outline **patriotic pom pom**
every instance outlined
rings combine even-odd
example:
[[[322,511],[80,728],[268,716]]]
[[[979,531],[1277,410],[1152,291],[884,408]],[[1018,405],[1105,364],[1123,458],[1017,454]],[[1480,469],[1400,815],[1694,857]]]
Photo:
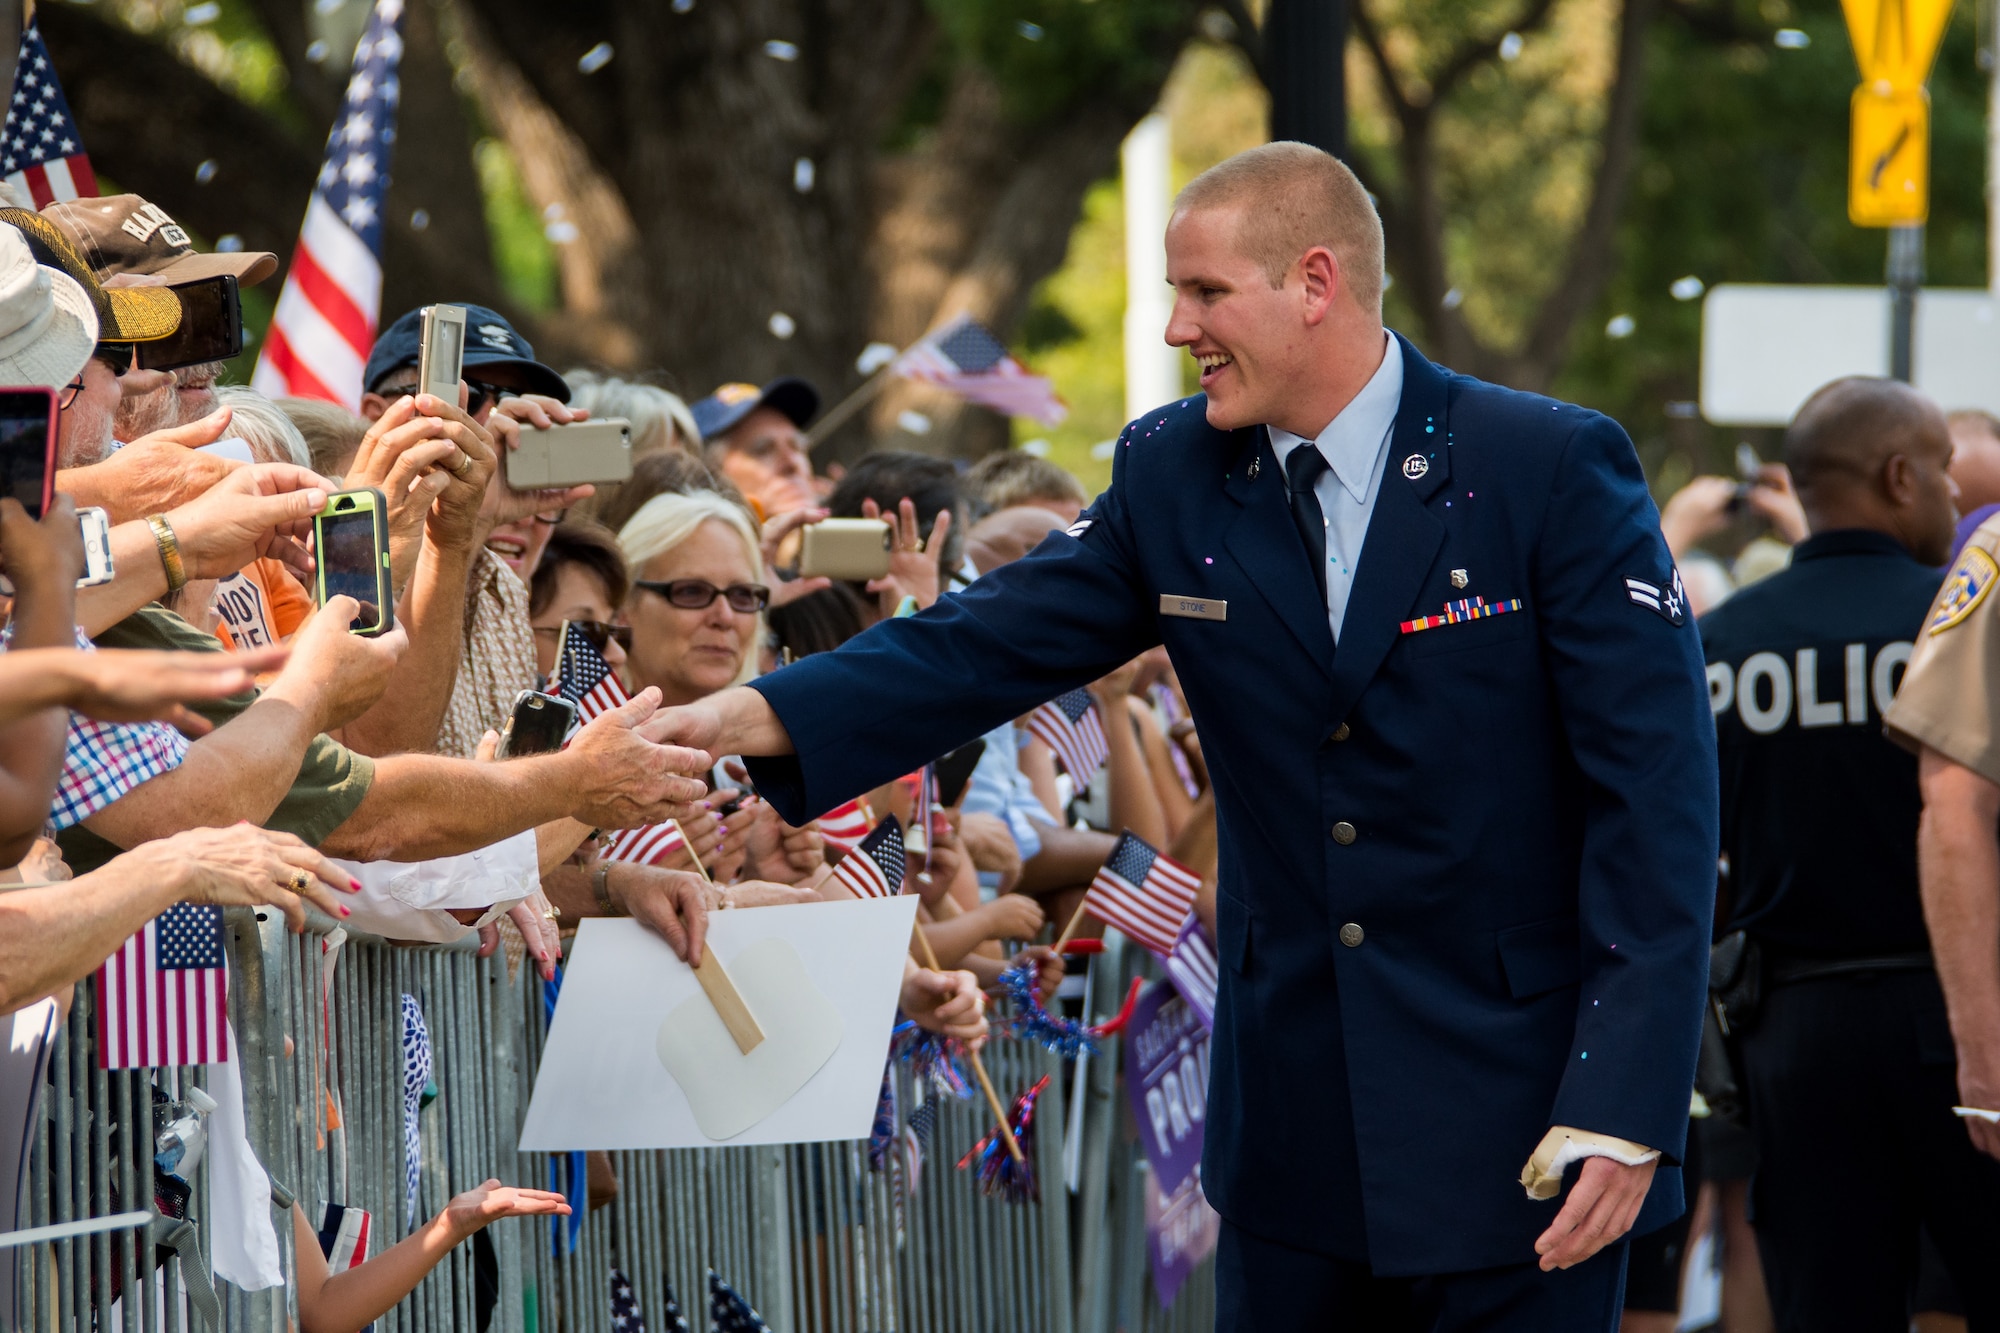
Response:
[[[896,1091],[893,1079],[893,1063],[887,1066],[867,1146],[867,1159],[870,1171],[879,1174],[887,1169],[890,1151],[897,1142],[897,1122]]]
[[[927,1081],[941,1094],[962,1099],[971,1097],[971,1088],[966,1076],[962,1046],[958,1041],[917,1027],[913,1022],[906,1020],[892,1030],[891,1057],[908,1063],[914,1078]]]
[[[1038,966],[1032,960],[1007,969],[1001,974],[999,981],[1013,1002],[1013,1014],[1007,1027],[1011,1035],[1032,1040],[1069,1060],[1081,1053],[1096,1053],[1097,1042],[1088,1028],[1079,1021],[1064,1019],[1050,1013],[1040,999],[1038,987]]]
[[[979,1188],[983,1194],[1012,1203],[1039,1202],[1039,1189],[1033,1166],[1033,1131],[1037,1098],[1050,1082],[1049,1076],[1045,1075],[1014,1101],[1011,1119],[1014,1138],[1021,1151],[1021,1160],[1015,1160],[997,1129],[977,1142],[957,1163],[959,1170],[975,1165]]]

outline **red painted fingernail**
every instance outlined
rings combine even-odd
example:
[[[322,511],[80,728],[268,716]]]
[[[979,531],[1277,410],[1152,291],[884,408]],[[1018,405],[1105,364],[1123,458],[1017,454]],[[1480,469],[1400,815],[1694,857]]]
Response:
[[[358,893],[362,890],[362,883],[357,879],[350,878],[350,891]]]
[[[347,917],[351,916],[351,909],[343,904],[335,904],[338,906],[340,913],[343,917]]]

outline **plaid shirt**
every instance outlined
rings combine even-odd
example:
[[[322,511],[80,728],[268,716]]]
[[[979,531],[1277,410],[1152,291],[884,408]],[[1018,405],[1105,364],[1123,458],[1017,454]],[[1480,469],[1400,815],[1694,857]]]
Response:
[[[64,764],[49,821],[55,830],[66,829],[108,806],[145,781],[175,769],[186,757],[189,742],[177,729],[162,723],[125,724],[101,722],[71,711]],[[76,641],[82,651],[96,650],[80,629]],[[0,636],[0,650],[4,650],[10,635]]]

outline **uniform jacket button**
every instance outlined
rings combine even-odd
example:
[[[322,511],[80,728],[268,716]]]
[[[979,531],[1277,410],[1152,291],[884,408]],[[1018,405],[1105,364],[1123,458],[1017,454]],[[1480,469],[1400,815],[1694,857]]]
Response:
[[[1329,739],[1334,742],[1341,742],[1347,740],[1352,733],[1349,724],[1343,722],[1330,733]]]
[[[1347,821],[1341,821],[1334,824],[1331,831],[1331,835],[1336,842],[1342,846],[1351,845],[1355,840],[1357,835],[1355,827]]]
[[[1365,936],[1363,928],[1356,923],[1350,922],[1340,927],[1339,938],[1344,945],[1351,948],[1357,947],[1363,943]]]

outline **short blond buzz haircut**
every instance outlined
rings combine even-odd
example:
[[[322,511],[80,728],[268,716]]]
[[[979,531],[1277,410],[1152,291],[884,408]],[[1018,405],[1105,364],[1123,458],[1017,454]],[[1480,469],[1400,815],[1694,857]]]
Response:
[[[1282,286],[1293,265],[1309,249],[1321,245],[1332,251],[1340,266],[1340,279],[1359,308],[1379,316],[1384,285],[1384,236],[1380,217],[1364,186],[1346,165],[1321,149],[1298,142],[1280,141],[1246,150],[1207,170],[1188,184],[1175,199],[1174,212],[1231,207],[1242,209],[1241,249],[1263,269],[1273,288]]]

